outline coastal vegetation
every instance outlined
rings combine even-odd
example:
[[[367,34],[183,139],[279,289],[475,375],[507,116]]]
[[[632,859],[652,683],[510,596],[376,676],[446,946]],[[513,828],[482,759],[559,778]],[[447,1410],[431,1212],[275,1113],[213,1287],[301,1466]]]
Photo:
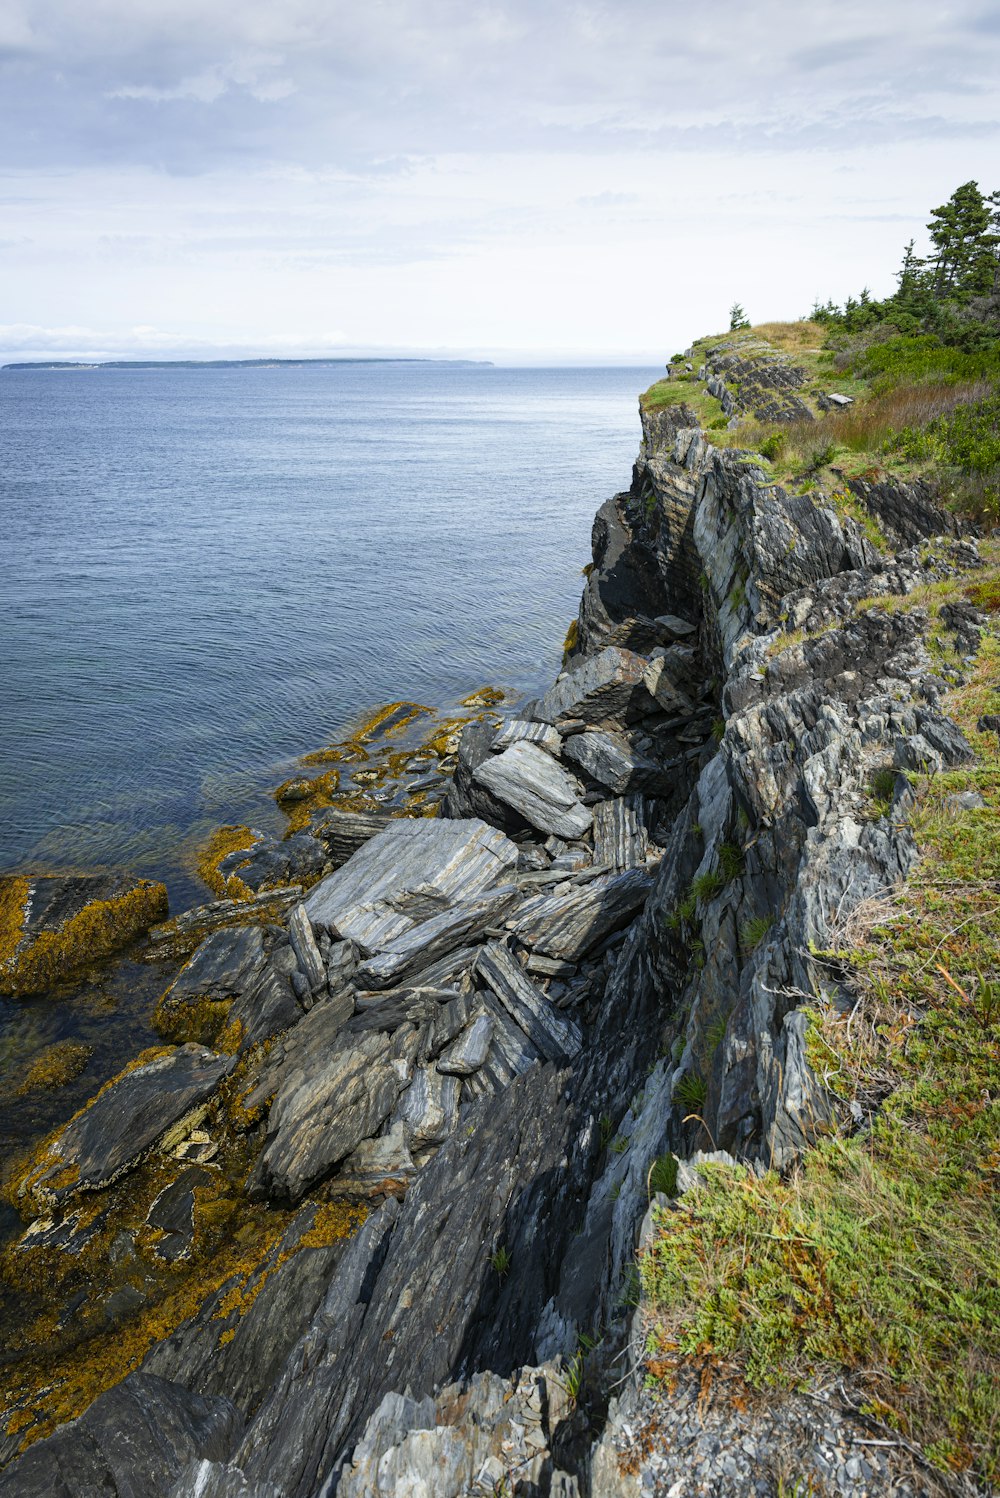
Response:
[[[839,1387],[849,1406],[942,1473],[963,1472],[988,1485],[1000,1478],[1000,1220],[997,1204],[1000,1134],[1000,915],[994,876],[1000,860],[1000,638],[1000,543],[983,538],[970,566],[896,596],[861,598],[851,612],[914,616],[938,673],[952,685],[941,705],[972,747],[968,765],[920,773],[884,765],[870,775],[868,815],[884,828],[910,826],[920,855],[908,878],[855,908],[833,948],[810,953],[820,979],[805,1006],[807,1056],[832,1110],[801,1158],[783,1171],[706,1163],[680,1202],[661,1212],[640,1264],[649,1336],[649,1377],[670,1382],[685,1359],[764,1391]],[[809,410],[792,421],[774,420],[739,405],[712,442],[758,453],[764,477],[838,508],[838,494],[864,522],[849,482],[926,481],[934,495],[968,523],[1000,521],[1000,193],[987,198],[970,182],[931,215],[932,250],[924,261],[908,245],[896,294],[878,303],[865,292],[842,307],[819,306],[801,323],[759,325],[745,334],[700,340],[682,368],[644,396],[646,410],[681,400],[705,416],[704,364],[731,355],[726,384],[744,360],[785,361],[802,372],[798,393]],[[980,611],[975,652],[958,651],[945,623],[970,606]],[[788,629],[767,646],[771,660],[802,650],[807,631]],[[675,1102],[700,1109],[705,1084],[687,1074],[675,1090]],[[745,952],[766,941],[772,920],[757,918],[740,935]],[[811,638],[846,626],[834,617],[814,629]],[[830,392],[850,397],[852,404],[828,406]]]

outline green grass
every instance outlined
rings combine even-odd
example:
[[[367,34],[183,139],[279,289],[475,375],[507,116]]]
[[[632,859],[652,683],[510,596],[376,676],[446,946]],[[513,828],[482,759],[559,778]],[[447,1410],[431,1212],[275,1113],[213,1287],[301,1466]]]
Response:
[[[1000,892],[1000,757],[995,734],[978,734],[974,725],[982,712],[1000,711],[1000,643],[987,636],[969,681],[950,697],[949,708],[977,750],[977,763],[965,770],[914,779],[918,792],[912,820],[922,859],[905,887],[855,913],[850,948],[827,956],[840,972],[849,972],[858,1003],[848,1012],[818,1003],[809,1010],[808,1050],[812,1066],[844,1108],[841,1126],[818,1142],[786,1177],[715,1168],[658,1225],[658,1236],[640,1263],[644,1292],[653,1318],[652,1367],[662,1370],[684,1355],[737,1362],[750,1385],[788,1387],[850,1373],[871,1413],[915,1442],[942,1469],[966,1469],[984,1482],[1000,1479]],[[955,791],[975,788],[987,802],[979,811],[955,810]],[[860,1107],[870,1127],[854,1133],[847,1105]],[[889,795],[888,774],[875,773],[872,791]]]

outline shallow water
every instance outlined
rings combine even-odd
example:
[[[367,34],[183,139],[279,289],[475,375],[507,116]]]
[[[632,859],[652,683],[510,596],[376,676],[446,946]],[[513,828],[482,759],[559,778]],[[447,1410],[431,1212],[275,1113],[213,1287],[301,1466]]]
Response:
[[[248,820],[266,830],[284,826],[269,794],[301,754],[340,736],[358,713],[401,696],[444,710],[487,682],[527,694],[547,685],[558,668],[566,625],[576,613],[594,513],[604,498],[626,486],[639,437],[636,396],[657,374],[647,369],[517,370],[402,364],[214,370],[0,372],[0,869],[126,868],[167,881],[175,911],[207,897],[192,872],[196,847],[221,822]],[[124,960],[78,993],[0,1006],[0,1153],[66,1116],[152,1037],[148,1015],[168,976]],[[72,1036],[95,1047],[83,1076],[59,1093],[12,1096],[25,1065],[45,1045]]]

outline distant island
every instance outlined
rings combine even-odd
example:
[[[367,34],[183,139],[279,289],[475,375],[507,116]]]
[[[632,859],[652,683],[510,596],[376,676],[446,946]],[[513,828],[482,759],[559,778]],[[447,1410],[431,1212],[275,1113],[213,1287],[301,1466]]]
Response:
[[[493,367],[492,361],[460,359],[435,359],[401,356],[396,357],[255,358],[251,359],[181,360],[37,361],[9,363],[0,366],[0,371],[44,371],[78,369],[121,369],[202,368],[206,369],[320,366],[399,363],[444,365],[458,367]]]

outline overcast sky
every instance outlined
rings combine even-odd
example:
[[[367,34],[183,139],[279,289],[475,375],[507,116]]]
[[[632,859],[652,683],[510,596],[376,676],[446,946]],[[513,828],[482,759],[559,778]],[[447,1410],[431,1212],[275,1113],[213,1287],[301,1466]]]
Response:
[[[930,0],[755,0],[622,0],[576,5],[530,0],[63,0],[0,0],[0,358],[416,351],[569,362],[661,359],[700,333],[724,327],[734,298],[757,320],[803,316],[816,296],[840,299],[866,284],[886,293],[907,238],[924,242],[927,213],[970,177],[988,191],[1000,185],[1000,3]]]

